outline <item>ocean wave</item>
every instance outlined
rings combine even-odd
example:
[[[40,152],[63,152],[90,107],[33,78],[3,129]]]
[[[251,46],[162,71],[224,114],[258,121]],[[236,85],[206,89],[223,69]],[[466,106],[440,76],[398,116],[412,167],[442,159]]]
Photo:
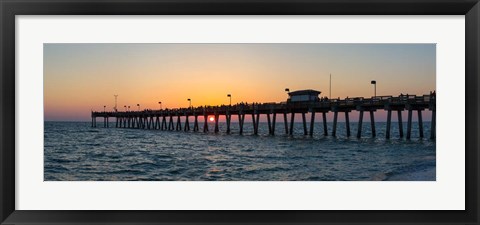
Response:
[[[303,136],[303,127],[299,124],[295,126],[295,136],[284,135],[284,127],[278,123],[275,137],[269,136],[265,127],[261,128],[258,135],[254,135],[250,126],[245,127],[244,135],[225,135],[224,124],[220,123],[220,133],[215,135],[211,126],[210,133],[128,129],[114,128],[91,128],[89,123],[50,123],[45,124],[44,147],[44,157],[45,163],[44,180],[203,180],[273,181],[317,180],[321,181],[340,180],[435,180],[436,158],[435,142],[428,139],[413,139],[409,141],[398,138],[387,140],[381,137],[372,139],[366,134],[362,139],[342,137],[345,131],[341,126],[337,127],[337,138],[323,135],[322,123],[316,124],[314,137]],[[381,130],[385,128],[383,123],[379,123],[377,136],[381,136]],[[429,130],[425,126],[425,134]]]

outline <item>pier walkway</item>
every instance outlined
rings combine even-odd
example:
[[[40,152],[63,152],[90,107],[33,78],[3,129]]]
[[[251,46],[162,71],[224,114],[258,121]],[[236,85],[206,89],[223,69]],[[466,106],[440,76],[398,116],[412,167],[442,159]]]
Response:
[[[295,114],[302,114],[304,135],[314,135],[315,113],[321,113],[323,121],[323,135],[328,135],[326,113],[333,113],[333,126],[331,135],[336,136],[338,113],[344,114],[346,123],[346,135],[351,136],[349,117],[350,111],[359,111],[358,127],[356,137],[361,138],[364,113],[370,114],[371,130],[372,137],[376,136],[374,112],[378,110],[387,110],[386,139],[390,138],[392,112],[397,112],[400,139],[404,137],[403,123],[401,111],[408,110],[406,139],[410,139],[412,131],[412,113],[416,110],[418,117],[420,138],[424,138],[422,112],[429,109],[432,113],[430,138],[435,140],[436,108],[435,94],[421,96],[411,95],[401,95],[397,97],[389,96],[378,96],[370,98],[359,97],[342,99],[331,99],[312,102],[293,102],[249,104],[241,104],[222,106],[205,106],[185,108],[157,110],[98,112],[91,112],[92,128],[97,126],[97,117],[104,118],[104,127],[109,127],[109,118],[116,118],[115,128],[126,128],[186,131],[199,132],[199,124],[198,117],[204,117],[202,132],[209,132],[208,117],[214,116],[214,133],[220,132],[218,123],[220,116],[225,117],[226,121],[226,133],[231,134],[231,122],[232,116],[238,117],[239,133],[243,135],[244,120],[246,115],[251,116],[254,134],[258,134],[258,130],[260,115],[266,115],[269,134],[274,136],[277,116],[283,116],[285,130],[286,134],[293,135]],[[306,113],[311,113],[309,126],[307,126]],[[190,118],[194,120],[191,128]],[[181,117],[184,117],[183,123]]]

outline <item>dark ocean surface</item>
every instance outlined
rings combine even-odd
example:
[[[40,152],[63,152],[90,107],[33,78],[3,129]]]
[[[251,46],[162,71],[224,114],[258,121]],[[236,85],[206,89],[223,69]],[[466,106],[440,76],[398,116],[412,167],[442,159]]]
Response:
[[[391,140],[385,139],[385,123],[376,122],[377,137],[371,138],[369,121],[363,125],[362,139],[356,138],[357,123],[351,122],[351,137],[346,137],[345,123],[338,122],[337,137],[331,137],[332,123],[328,124],[329,136],[323,136],[323,123],[316,123],[313,137],[303,135],[303,123],[296,123],[293,137],[286,135],[283,122],[277,122],[275,136],[268,136],[268,127],[266,123],[259,123],[259,135],[253,135],[252,124],[246,122],[243,135],[238,135],[238,124],[232,122],[232,135],[225,134],[225,123],[220,123],[220,132],[216,134],[212,132],[214,123],[210,123],[210,133],[196,132],[145,130],[122,128],[114,128],[116,123],[110,123],[110,128],[103,128],[103,122],[97,122],[97,128],[92,128],[89,122],[44,122],[44,181],[135,181],[140,180],[163,181],[365,181],[390,180],[409,181],[413,180],[430,181],[436,180],[436,146],[435,141],[430,140],[430,122],[424,122],[424,139],[419,139],[418,124],[414,121],[411,140],[400,139],[398,133],[398,124],[392,122]],[[203,121],[199,126],[202,132]],[[404,134],[407,127],[404,122]]]

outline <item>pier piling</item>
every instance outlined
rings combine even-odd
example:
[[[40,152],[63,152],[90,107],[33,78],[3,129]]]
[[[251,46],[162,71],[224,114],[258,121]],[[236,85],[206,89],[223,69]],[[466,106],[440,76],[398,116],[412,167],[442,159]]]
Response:
[[[226,133],[229,134],[230,134],[231,130],[230,127],[231,119],[231,115],[227,110],[226,117],[227,129]]]
[[[302,118],[304,133],[304,135],[308,135],[306,121],[306,117],[304,112],[302,112]]]
[[[194,117],[194,126],[193,130],[196,132],[200,131],[199,130],[198,117],[199,116],[195,114]]]
[[[273,118],[272,119],[272,124],[271,135],[275,135],[275,131],[276,119],[276,114],[274,111],[272,114]]]
[[[403,138],[404,134],[403,136],[403,127],[402,114],[402,110],[397,110],[398,119],[399,133],[400,138]]]
[[[418,110],[417,113],[418,111],[418,120],[419,130],[419,134],[420,138],[423,138],[424,137],[423,128],[422,110]]]
[[[347,137],[350,137],[351,135],[350,129],[349,118],[349,112],[347,111],[345,111],[345,117],[346,125],[346,129]]]
[[[387,111],[387,117],[386,132],[386,139],[390,139],[390,135],[391,121],[391,117],[392,111],[393,110],[389,109]]]
[[[326,112],[322,112],[323,124],[323,132],[324,136],[328,136],[328,128],[327,123]]]
[[[245,114],[242,112],[241,111],[238,115],[239,123],[239,133],[242,134],[243,134],[243,129]]]
[[[332,136],[335,137],[336,137],[337,120],[338,118],[338,111],[334,111],[334,118],[333,123]]]
[[[178,131],[182,130],[181,120],[180,115],[177,115],[177,119],[176,130]]]
[[[217,133],[219,132],[219,126],[218,124],[219,116],[218,112],[215,112],[214,116],[215,124],[214,132]]]
[[[408,141],[411,137],[412,121],[412,111],[410,108],[408,111],[407,129],[407,133],[406,138]]]
[[[156,116],[155,125],[154,129],[160,129],[160,121],[159,116]]]
[[[204,133],[208,132],[209,128],[208,130],[208,117],[205,113],[204,116],[204,124],[203,131]]]
[[[154,117],[152,116],[148,117],[150,118],[149,121],[148,125],[148,129],[155,129],[154,126]]]
[[[362,127],[363,119],[364,110],[360,110],[359,117],[358,127],[357,132],[357,138],[361,138]]]
[[[171,114],[169,117],[169,125],[168,130],[174,130],[174,126],[173,117]]]
[[[185,120],[184,131],[190,131],[189,118],[189,117],[187,113],[185,113]]]
[[[269,135],[272,135],[272,128],[271,124],[270,113],[267,113],[267,121],[268,127]]]
[[[253,111],[251,115],[252,117],[252,124],[254,132],[254,135],[257,135],[256,123],[255,112]]]
[[[293,135],[294,129],[294,119],[295,113],[293,112],[291,112],[290,128],[290,130],[289,134],[292,135]]]
[[[376,135],[375,123],[374,112],[375,111],[371,110],[369,111],[370,115],[370,119],[371,129],[372,137],[375,137]]]
[[[311,111],[311,115],[310,128],[310,133],[309,131],[310,136],[313,136],[314,129],[315,117],[315,112],[312,108],[310,111]]]
[[[260,112],[257,111],[256,113],[255,128],[255,135],[259,134],[258,133],[259,124],[260,116]]]
[[[161,130],[166,130],[167,128],[166,116],[164,115],[162,115],[162,117]]]

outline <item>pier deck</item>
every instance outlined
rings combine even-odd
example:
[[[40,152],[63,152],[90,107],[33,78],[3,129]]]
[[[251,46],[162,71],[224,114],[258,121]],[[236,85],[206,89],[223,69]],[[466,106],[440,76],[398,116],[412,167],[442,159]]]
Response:
[[[324,100],[313,102],[296,102],[245,104],[214,106],[205,106],[186,108],[155,110],[127,111],[116,111],[91,112],[92,128],[97,126],[96,117],[104,118],[104,127],[109,127],[109,118],[116,118],[115,128],[126,128],[191,131],[189,117],[194,117],[192,131],[199,132],[199,124],[198,117],[204,117],[203,132],[208,132],[208,117],[214,116],[215,127],[214,132],[219,132],[218,120],[223,115],[226,119],[226,133],[231,133],[230,124],[232,116],[238,116],[239,126],[239,133],[243,134],[244,119],[246,115],[251,116],[254,134],[258,134],[259,119],[262,114],[267,116],[269,134],[274,136],[277,115],[283,116],[286,134],[293,135],[293,131],[295,114],[301,114],[304,131],[304,135],[313,135],[314,131],[315,113],[322,113],[323,125],[323,135],[328,135],[326,113],[334,113],[332,136],[336,136],[337,121],[339,112],[345,115],[347,136],[351,136],[349,118],[349,111],[359,111],[358,129],[356,136],[361,138],[362,125],[364,112],[368,112],[370,116],[372,136],[376,136],[374,112],[378,110],[383,110],[387,111],[386,139],[390,138],[392,111],[396,111],[399,125],[399,134],[402,139],[404,134],[401,111],[408,110],[406,139],[411,139],[412,121],[412,112],[417,111],[419,123],[419,136],[423,138],[423,130],[422,111],[427,110],[432,111],[430,139],[435,139],[436,108],[435,95],[402,95],[397,97],[389,96],[378,96],[370,98],[357,97],[353,98]],[[310,126],[307,127],[306,113],[311,113]],[[185,117],[183,124],[180,117]]]

